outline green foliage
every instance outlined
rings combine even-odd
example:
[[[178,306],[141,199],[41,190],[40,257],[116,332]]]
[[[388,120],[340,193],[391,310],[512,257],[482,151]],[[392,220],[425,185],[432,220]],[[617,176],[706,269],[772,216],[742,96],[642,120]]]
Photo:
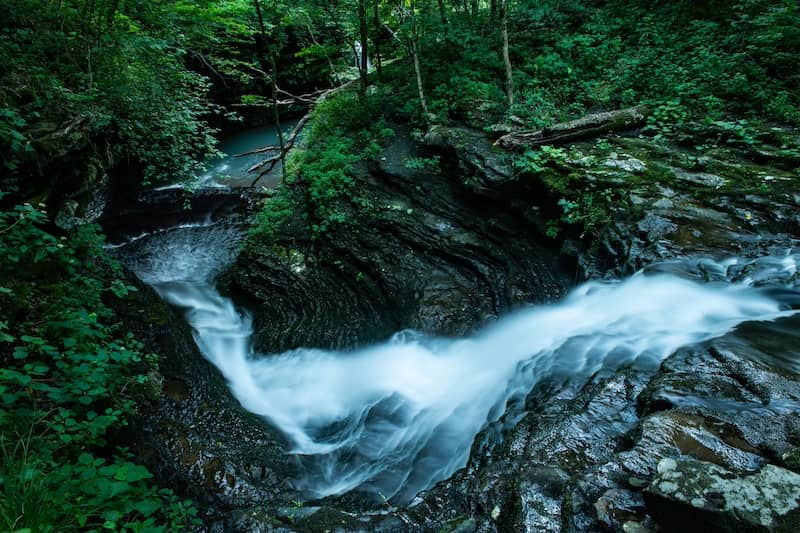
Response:
[[[282,227],[293,215],[296,207],[289,193],[289,189],[283,186],[276,195],[266,201],[263,207],[256,216],[251,229],[251,234],[269,241],[273,240],[278,232]]]
[[[706,131],[714,144],[717,144],[723,141],[735,145],[743,145],[751,147],[758,144],[758,133],[746,119],[740,119],[735,121],[721,121],[723,120],[711,121],[708,125]]]
[[[680,99],[675,99],[656,106],[648,118],[648,123],[642,130],[654,132],[654,140],[660,140],[668,138],[674,138],[680,130],[684,128],[690,116],[689,110],[681,103]]]
[[[604,228],[611,220],[611,208],[615,201],[619,200],[619,193],[609,188],[600,188],[593,184],[589,184],[581,190],[579,194],[574,195],[574,199],[560,198],[557,203],[562,209],[562,214],[559,220],[563,223],[580,227],[582,238],[588,235],[594,237],[598,236]],[[558,226],[551,223],[547,229],[548,236],[555,238],[558,234]]]
[[[305,158],[299,174],[306,185],[307,200],[311,207],[313,216],[312,231],[316,234],[325,233],[331,225],[343,223],[347,217],[346,212],[337,205],[341,200],[345,200],[352,190],[355,183],[352,177],[350,166],[358,160],[359,156],[354,153],[354,141],[347,137],[330,136],[324,143],[318,143],[311,147],[303,154]]]
[[[110,161],[126,161],[138,168],[147,182],[188,176],[198,168],[198,162],[215,151],[214,131],[202,119],[213,110],[206,97],[208,82],[203,76],[186,68],[186,37],[182,27],[175,25],[171,3],[146,2],[133,4],[104,0],[89,3],[76,0],[53,2],[45,0],[4,0],[0,5],[0,115],[0,148],[9,149],[14,156],[6,162],[7,170],[13,170],[21,163],[20,150],[27,146],[26,137],[44,151],[64,133],[50,138],[45,133],[57,129],[59,124],[75,124],[68,130],[72,145],[83,145],[104,138],[105,146],[94,149]]]
[[[571,227],[579,229],[581,238],[597,236],[612,219],[612,209],[624,201],[625,195],[618,187],[587,181],[583,170],[598,163],[594,157],[586,156],[578,151],[544,145],[535,150],[529,150],[514,160],[514,167],[519,173],[537,178],[546,186],[550,194],[556,198],[556,203],[560,210],[558,218],[549,220],[546,224],[546,235],[555,239],[563,229]]]
[[[543,173],[550,167],[559,168],[563,168],[567,162],[568,158],[567,150],[549,145],[543,145],[538,149],[532,150],[528,150],[514,160],[514,165],[516,169],[524,173],[529,173],[534,175]]]
[[[449,116],[455,118],[468,118],[496,112],[501,108],[504,100],[502,81],[502,66],[492,51],[496,46],[496,36],[490,32],[477,30],[472,20],[451,16],[448,23],[446,46],[443,46],[439,20],[432,17],[426,21],[420,43],[425,69],[424,80],[432,88],[430,110],[445,121]]]
[[[800,102],[796,88],[800,82],[798,71],[786,67],[800,52],[800,28],[797,2],[785,0],[753,0],[746,2],[720,2],[712,12],[681,2],[633,4],[626,2],[589,2],[576,9],[573,2],[542,2],[517,20],[519,31],[512,38],[512,47],[517,57],[511,59],[518,71],[518,103],[513,112],[538,125],[596,108],[613,108],[648,102],[664,106],[661,124],[673,129],[669,121],[708,116],[718,119],[722,113],[752,115],[795,124],[800,120]],[[656,127],[655,134],[668,135],[675,132]]]
[[[0,503],[0,526],[4,529],[27,530],[39,532],[70,531],[100,531],[105,530],[135,532],[171,531],[187,526],[187,508],[170,491],[153,489],[147,482],[152,476],[145,468],[118,456],[108,460],[83,452],[74,463],[43,459],[36,448],[37,442],[30,434],[13,443],[0,438],[3,453],[0,471],[3,493]]]
[[[0,530],[62,531],[69,530],[173,531],[188,526],[194,511],[168,491],[160,491],[146,482],[152,475],[143,467],[132,463],[126,450],[113,448],[114,434],[127,424],[128,417],[136,411],[136,399],[147,387],[156,358],[142,354],[140,343],[120,329],[104,299],[123,297],[136,288],[120,281],[120,266],[108,258],[101,248],[102,238],[94,226],[81,227],[69,236],[56,236],[46,230],[47,216],[40,208],[25,204],[0,213],[0,270],[6,286],[0,290],[0,360]]]
[[[24,132],[26,121],[20,116],[16,110],[4,107],[0,107],[0,151],[8,155],[4,159],[4,164],[7,170],[15,170],[18,166],[21,155],[25,152],[30,151],[30,146],[27,138]]]
[[[293,215],[300,214],[305,218],[315,239],[324,236],[336,227],[349,222],[353,210],[369,207],[369,202],[357,194],[352,166],[360,161],[378,157],[382,150],[381,143],[395,135],[381,116],[377,100],[359,97],[345,91],[322,102],[316,107],[301,147],[293,149],[287,162],[288,184],[266,203],[264,208],[258,216],[252,232],[254,237],[270,240],[274,238],[276,229],[289,222]]]
[[[405,161],[405,166],[410,169],[421,170],[434,173],[439,173],[441,169],[440,164],[440,156],[433,156],[431,157],[422,157],[410,158]]]
[[[644,103],[671,106],[677,101],[686,109],[684,118],[720,120],[726,114],[753,116],[800,125],[800,72],[792,66],[800,54],[800,9],[794,0],[727,0],[719,2],[652,2],[634,3],[618,1],[545,0],[509,3],[509,42],[515,82],[515,103],[509,113],[527,121],[531,127],[541,127],[598,109],[611,109]],[[499,18],[489,10],[490,4],[480,3],[474,10],[446,7],[447,25],[434,9],[423,7],[419,13],[419,47],[430,110],[440,119],[498,120],[503,111],[504,72],[499,56]],[[404,77],[408,85],[403,95],[409,109],[413,109],[415,94],[410,64]]]

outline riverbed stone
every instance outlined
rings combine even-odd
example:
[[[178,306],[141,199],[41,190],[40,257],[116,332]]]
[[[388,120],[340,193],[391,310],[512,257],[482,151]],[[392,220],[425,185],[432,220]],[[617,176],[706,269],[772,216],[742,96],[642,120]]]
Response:
[[[732,471],[711,463],[694,460],[666,458],[658,463],[658,473],[644,493],[648,508],[662,524],[672,528],[687,531],[778,531],[787,532],[800,530],[800,475],[773,465],[766,465],[757,473],[738,475]]]
[[[629,173],[641,173],[647,169],[647,165],[642,161],[633,157],[625,155],[623,158],[618,158],[615,154],[603,163],[606,166],[619,169]]]

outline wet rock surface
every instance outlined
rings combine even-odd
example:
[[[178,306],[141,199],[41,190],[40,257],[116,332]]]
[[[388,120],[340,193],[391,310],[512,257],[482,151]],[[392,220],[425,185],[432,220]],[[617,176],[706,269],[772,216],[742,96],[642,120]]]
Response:
[[[646,161],[647,171],[639,172],[626,169],[604,176],[589,171],[587,179],[619,181],[628,191],[624,209],[617,214],[597,239],[597,253],[579,253],[577,258],[584,277],[624,277],[651,264],[690,257],[759,257],[776,251],[796,248],[800,228],[799,222],[800,208],[794,194],[798,178],[796,164],[789,162],[755,162],[751,153],[719,149],[700,157],[673,147],[672,151],[640,137],[623,137],[610,140],[619,151]],[[592,147],[584,145],[582,149],[591,152]]]
[[[658,464],[658,474],[644,494],[652,512],[665,527],[683,528],[688,531],[796,531],[800,526],[800,475],[773,465],[766,465],[756,473],[740,475],[719,466],[701,461],[664,459]]]
[[[467,468],[420,497],[411,511],[419,521],[419,530],[432,530],[452,515],[464,515],[475,521],[479,531],[652,531],[661,528],[680,530],[693,527],[693,517],[687,513],[666,523],[644,491],[659,475],[659,462],[684,459],[717,465],[739,476],[755,475],[769,465],[788,467],[800,437],[797,430],[800,384],[797,374],[767,368],[722,349],[727,345],[739,343],[758,326],[751,325],[700,347],[686,348],[668,359],[655,375],[631,370],[595,380],[576,391],[567,386],[555,391],[533,391],[528,401],[530,410],[501,443],[482,448],[476,445]],[[793,357],[800,357],[798,345],[790,340],[783,348]],[[745,530],[746,522],[730,522],[725,530]],[[770,383],[759,389],[754,383]],[[430,517],[440,517],[434,526]]]
[[[144,346],[144,351],[159,354],[159,368],[151,376],[153,393],[143,409],[136,426],[124,439],[130,443],[133,451],[166,485],[199,502],[207,520],[212,524],[238,507],[258,503],[280,501],[293,496],[287,481],[293,476],[295,466],[286,453],[288,444],[283,436],[258,417],[246,411],[232,398],[225,382],[216,369],[202,357],[180,312],[164,303],[152,289],[132,277],[129,282],[138,287],[138,291],[129,295],[124,302],[118,303],[116,311],[129,331],[133,331]]]
[[[142,456],[151,459],[163,478],[209,506],[209,531],[552,531],[795,530],[796,508],[766,513],[742,512],[706,489],[718,482],[762,492],[779,483],[788,503],[800,458],[800,318],[788,317],[772,323],[746,323],[719,339],[681,349],[657,368],[629,368],[579,384],[562,375],[536,386],[524,401],[478,435],[466,467],[401,508],[357,493],[313,502],[301,502],[286,482],[293,470],[285,455],[286,443],[261,420],[244,413],[190,341],[186,328],[169,321],[161,331],[179,331],[161,351],[179,355],[166,364],[163,399],[145,422]],[[299,346],[345,347],[382,339],[399,329],[411,327],[439,334],[463,334],[521,303],[556,299],[568,284],[559,273],[559,259],[542,237],[545,219],[554,213],[538,182],[523,182],[481,132],[447,129],[427,138],[447,159],[440,175],[423,174],[402,164],[419,149],[401,136],[385,152],[386,160],[360,171],[359,185],[376,210],[369,222],[347,230],[323,248],[299,235],[289,236],[276,247],[247,247],[224,280],[227,290],[254,312],[256,348],[274,353]],[[717,153],[700,162],[683,162],[679,149],[671,156],[640,138],[614,138],[620,148],[615,156],[598,159],[602,171],[587,173],[587,178],[624,186],[629,196],[591,250],[577,238],[564,239],[561,254],[575,265],[575,278],[620,277],[644,267],[704,281],[749,281],[782,295],[784,285],[798,286],[798,274],[777,265],[718,261],[726,257],[753,258],[796,247],[800,216],[795,174],[768,158],[743,170],[731,154]],[[658,488],[663,483],[690,480],[706,475],[703,487],[687,486],[682,495]],[[758,194],[742,185],[742,173],[767,185]],[[800,307],[796,297],[786,293],[786,307]]]

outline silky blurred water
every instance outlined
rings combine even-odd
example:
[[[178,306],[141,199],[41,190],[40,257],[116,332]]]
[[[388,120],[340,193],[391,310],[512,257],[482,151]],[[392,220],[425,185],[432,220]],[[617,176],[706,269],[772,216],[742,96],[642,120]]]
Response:
[[[168,302],[184,309],[201,351],[225,376],[234,395],[246,409],[263,416],[287,435],[305,470],[295,484],[312,497],[340,494],[359,487],[403,503],[465,465],[474,437],[486,423],[499,419],[510,399],[521,398],[537,383],[558,374],[580,381],[627,366],[653,370],[678,348],[721,336],[747,321],[770,321],[795,314],[786,301],[798,302],[797,279],[798,256],[789,253],[752,260],[730,259],[725,261],[695,260],[655,267],[620,282],[589,282],[576,288],[558,304],[527,307],[502,318],[466,339],[435,338],[412,331],[402,331],[383,343],[348,352],[304,348],[277,354],[254,354],[250,340],[252,325],[250,316],[216,291],[212,280],[235,256],[240,237],[235,226],[218,223],[174,228],[136,239],[118,250],[124,260]]]

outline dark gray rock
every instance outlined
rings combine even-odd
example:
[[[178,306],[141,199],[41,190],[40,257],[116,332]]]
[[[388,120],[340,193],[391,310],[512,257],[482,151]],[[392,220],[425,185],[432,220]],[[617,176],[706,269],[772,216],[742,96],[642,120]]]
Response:
[[[656,369],[628,369],[580,383],[555,379],[540,384],[477,437],[467,466],[400,509],[356,494],[295,506],[288,482],[292,466],[281,453],[284,445],[262,422],[237,411],[219,378],[184,345],[165,351],[191,355],[166,367],[165,397],[144,432],[165,478],[211,504],[207,523],[218,531],[635,531],[692,526],[692,521],[675,526],[669,513],[656,512],[642,489],[665,475],[657,466],[678,459],[703,464],[707,475],[745,483],[795,479],[774,464],[798,470],[800,442],[800,324],[795,317],[768,324],[745,324],[720,339],[677,352]],[[419,172],[403,164],[409,158],[427,154],[400,134],[387,150],[387,160],[359,167],[358,191],[371,206],[357,224],[343,226],[324,242],[309,240],[303,223],[270,244],[249,243],[224,281],[228,290],[254,311],[257,348],[268,352],[303,346],[344,347],[377,340],[407,326],[438,334],[463,334],[524,302],[555,300],[568,284],[558,272],[564,264],[542,236],[545,219],[560,216],[556,203],[535,179],[524,183],[510,172],[509,161],[480,130],[436,127],[425,139],[442,154],[442,173]],[[798,203],[781,177],[769,195],[741,194],[725,186],[743,179],[737,165],[708,156],[692,170],[692,181],[659,171],[666,159],[681,159],[680,150],[654,147],[647,141],[632,139],[622,162],[590,174],[592,184],[622,184],[635,200],[636,209],[621,207],[591,243],[573,234],[561,249],[577,266],[574,277],[617,277],[642,268],[710,281],[743,281],[768,286],[799,283],[798,274],[747,261],[731,264],[708,260],[670,262],[690,256],[757,256],[796,245]],[[720,501],[701,487],[687,485],[686,506],[705,513]]]
[[[271,504],[290,501],[295,496],[287,482],[294,474],[295,464],[286,453],[288,447],[285,438],[262,419],[244,410],[230,394],[227,385],[216,369],[202,357],[194,341],[190,329],[177,310],[170,308],[147,286],[132,277],[127,281],[137,286],[138,291],[130,294],[124,301],[115,301],[115,310],[127,331],[133,332],[144,345],[144,352],[159,354],[158,375],[152,376],[158,383],[154,395],[142,408],[136,427],[124,438],[137,456],[167,486],[201,502],[208,513],[214,514],[245,505]]]
[[[510,158],[508,153],[495,146],[483,131],[469,128],[434,125],[429,129],[424,138],[425,144],[453,153],[458,160],[462,171],[462,179],[472,177],[476,179],[484,193],[491,193],[493,189],[513,183],[517,178],[510,165]]]

